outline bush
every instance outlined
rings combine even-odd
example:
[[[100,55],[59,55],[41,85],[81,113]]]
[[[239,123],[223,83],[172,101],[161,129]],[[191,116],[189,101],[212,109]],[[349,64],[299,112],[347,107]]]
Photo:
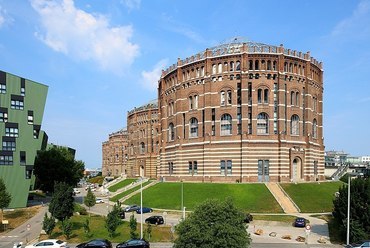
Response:
[[[79,204],[75,203],[74,206],[74,212],[77,212],[81,215],[87,215],[87,211],[86,208]]]

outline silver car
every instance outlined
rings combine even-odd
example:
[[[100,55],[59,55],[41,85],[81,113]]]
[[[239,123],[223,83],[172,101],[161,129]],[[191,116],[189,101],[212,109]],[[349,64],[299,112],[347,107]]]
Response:
[[[31,245],[26,246],[25,248],[69,248],[68,244],[66,242],[56,239],[46,239],[48,240],[43,240]]]

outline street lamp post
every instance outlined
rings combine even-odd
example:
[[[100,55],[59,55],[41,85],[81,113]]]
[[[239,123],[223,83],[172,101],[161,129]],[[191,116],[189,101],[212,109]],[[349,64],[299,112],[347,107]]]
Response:
[[[143,239],[143,204],[142,189],[142,183],[143,179],[141,175],[141,183],[140,198],[140,210],[141,208],[140,216],[141,220],[140,221],[140,238]]]
[[[347,213],[347,229],[346,244],[349,245],[349,241],[350,233],[349,235],[350,227],[350,186],[351,176],[357,176],[361,174],[359,173],[348,173],[348,192]]]

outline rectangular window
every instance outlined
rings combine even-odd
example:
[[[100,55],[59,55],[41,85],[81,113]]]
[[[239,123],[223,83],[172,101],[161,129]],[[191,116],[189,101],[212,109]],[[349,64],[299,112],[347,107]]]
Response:
[[[227,171],[226,175],[231,175],[232,173],[232,160],[227,160]]]
[[[26,169],[25,173],[26,171],[25,179],[31,179],[32,175],[32,170],[30,169]]]
[[[232,94],[231,90],[228,90],[227,93],[227,104],[230,105],[232,104]]]
[[[38,125],[34,125],[33,130],[33,134],[35,139],[38,139],[39,138],[40,126]]]
[[[192,166],[192,161],[189,161],[188,164],[188,173],[191,174],[192,174],[193,164]]]
[[[18,137],[18,134],[19,132],[17,127],[6,127],[5,130],[5,136],[10,137]]]
[[[223,91],[221,91],[221,96],[219,97],[221,97],[220,101],[220,105],[223,106],[225,105],[225,92]]]
[[[198,170],[197,172],[197,161],[193,161],[193,174],[197,174]]]
[[[6,84],[0,83],[0,93],[5,94],[6,94]]]
[[[24,151],[20,151],[20,165],[26,165],[26,152]]]
[[[21,83],[20,94],[21,96],[25,96],[25,91],[26,93],[25,86],[25,79],[23,78],[21,78]]]
[[[241,95],[241,83],[237,83],[237,104],[240,105],[242,104]]]
[[[215,108],[212,108],[211,113],[212,111],[212,136],[215,136]]]
[[[33,124],[34,122],[33,111],[28,111],[28,118],[27,116],[28,124],[34,125]]]
[[[173,173],[173,162],[168,162],[168,171],[171,176]]]
[[[225,160],[221,160],[220,163],[220,173],[221,175],[225,175]]]
[[[5,108],[0,108],[0,122],[7,122],[8,120],[8,116],[7,109]]]
[[[13,163],[13,156],[11,155],[0,155],[0,165],[12,165]]]
[[[15,140],[13,141],[3,141],[2,144],[2,150],[5,151],[15,151],[16,149],[16,144]]]
[[[14,109],[18,109],[22,110],[24,108],[24,104],[23,100],[13,100],[13,98],[10,102],[10,108]]]

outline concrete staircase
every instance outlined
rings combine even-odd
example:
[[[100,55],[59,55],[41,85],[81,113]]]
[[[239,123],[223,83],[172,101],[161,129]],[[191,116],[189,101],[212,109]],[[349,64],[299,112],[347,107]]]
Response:
[[[119,200],[121,202],[123,202],[128,199],[134,195],[138,194],[138,192],[139,194],[141,189],[139,187],[139,189],[133,192]],[[155,180],[143,187],[143,190],[155,185],[156,184],[160,182],[156,180]]]
[[[298,207],[288,195],[282,188],[279,183],[269,182],[264,184],[266,185],[266,186],[269,190],[276,200],[280,205],[285,213],[290,214],[296,214],[300,212],[300,210]]]
[[[112,197],[128,190],[137,186],[138,185],[140,185],[141,181],[140,179],[139,179],[134,182],[122,188],[117,190],[116,192],[112,192],[110,193],[110,197]],[[143,178],[142,180],[144,184],[146,182],[150,179],[146,178]]]

